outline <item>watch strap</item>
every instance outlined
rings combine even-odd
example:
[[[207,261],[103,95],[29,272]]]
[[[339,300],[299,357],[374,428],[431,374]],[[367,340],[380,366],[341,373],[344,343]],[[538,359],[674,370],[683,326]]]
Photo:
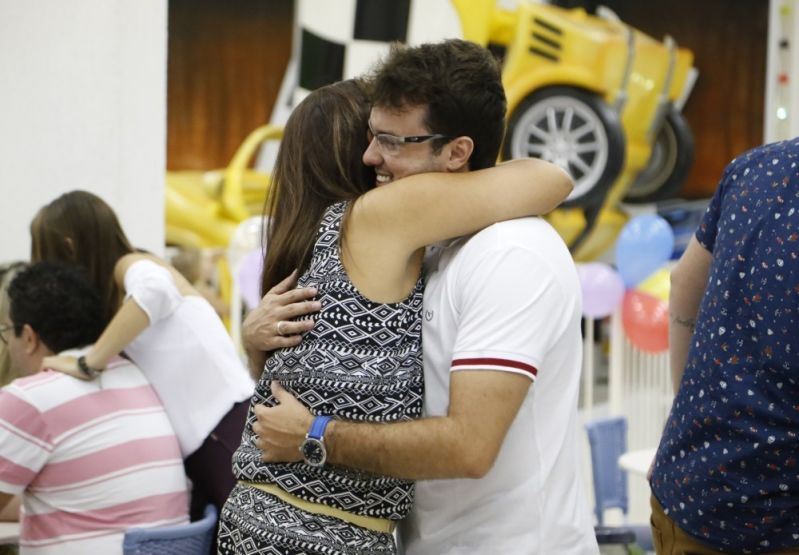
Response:
[[[88,365],[86,361],[85,356],[79,356],[77,359],[77,364],[80,371],[87,377],[91,379],[96,378],[100,374],[100,370],[93,368]]]
[[[328,424],[332,418],[331,416],[316,416],[313,421],[308,432],[306,437],[316,439],[322,439],[326,428]]]

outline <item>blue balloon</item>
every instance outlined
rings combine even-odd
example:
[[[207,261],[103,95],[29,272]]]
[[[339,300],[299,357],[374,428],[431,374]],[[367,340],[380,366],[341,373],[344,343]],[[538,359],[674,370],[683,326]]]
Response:
[[[633,287],[662,267],[670,258],[674,249],[674,233],[668,222],[663,218],[654,214],[648,214],[635,217],[624,226],[617,240],[616,247],[616,266],[626,287]]]

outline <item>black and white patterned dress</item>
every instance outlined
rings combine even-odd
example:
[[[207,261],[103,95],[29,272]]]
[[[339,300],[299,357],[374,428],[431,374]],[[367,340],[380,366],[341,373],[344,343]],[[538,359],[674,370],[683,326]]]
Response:
[[[423,381],[421,351],[421,319],[423,284],[421,276],[410,295],[402,302],[387,304],[371,302],[360,294],[348,278],[340,257],[340,228],[348,203],[335,203],[324,212],[309,268],[299,280],[299,286],[316,286],[323,309],[315,316],[315,326],[297,347],[280,350],[269,358],[254,395],[240,446],[233,458],[233,470],[238,480],[278,485],[293,496],[361,515],[396,520],[404,518],[412,505],[413,482],[329,465],[317,469],[304,463],[270,464],[262,462],[251,427],[255,420],[253,408],[256,404],[274,405],[269,383],[276,379],[316,415],[331,415],[350,421],[389,422],[420,418],[422,407]],[[359,553],[395,553],[393,536],[355,526],[335,518],[302,511],[261,490],[241,485],[235,487],[221,513],[219,541],[219,553]]]

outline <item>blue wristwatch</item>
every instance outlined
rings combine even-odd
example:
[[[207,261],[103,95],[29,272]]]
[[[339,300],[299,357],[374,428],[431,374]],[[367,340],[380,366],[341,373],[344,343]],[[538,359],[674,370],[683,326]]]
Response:
[[[313,421],[304,441],[301,446],[300,449],[307,464],[314,467],[321,467],[326,463],[327,454],[324,442],[324,433],[327,426],[332,418],[329,416],[316,416]]]

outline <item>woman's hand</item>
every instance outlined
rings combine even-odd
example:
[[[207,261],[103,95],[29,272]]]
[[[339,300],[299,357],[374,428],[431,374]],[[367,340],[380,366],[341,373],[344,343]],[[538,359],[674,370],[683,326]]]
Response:
[[[41,366],[42,370],[50,369],[56,371],[84,380],[89,380],[89,377],[80,370],[78,366],[76,357],[68,356],[51,356],[43,358]]]
[[[311,319],[292,321],[296,317],[305,315],[321,310],[321,302],[312,300],[317,292],[315,288],[294,288],[297,280],[296,271],[269,290],[256,308],[249,312],[242,325],[242,342],[248,356],[253,377],[257,380],[262,371],[267,352],[282,348],[296,346],[302,339],[302,334],[312,329],[314,323]]]

